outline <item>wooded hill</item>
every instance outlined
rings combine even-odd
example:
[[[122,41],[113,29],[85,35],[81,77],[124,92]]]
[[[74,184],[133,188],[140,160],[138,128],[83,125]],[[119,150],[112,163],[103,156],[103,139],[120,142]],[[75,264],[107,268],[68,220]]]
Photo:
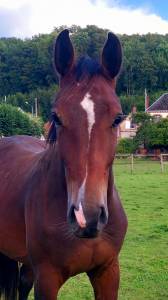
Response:
[[[44,119],[47,119],[50,111],[50,103],[57,88],[58,80],[55,74],[52,63],[53,53],[53,44],[55,38],[64,27],[59,28],[55,28],[51,34],[44,34],[35,36],[31,39],[3,38],[0,39],[0,100],[4,102],[4,96],[7,96],[7,103],[17,105],[26,110],[30,111],[35,96],[39,98],[39,109]],[[121,99],[124,112],[128,114],[132,104],[136,104],[139,110],[144,110],[144,89],[146,88],[151,95],[153,101],[164,92],[168,90],[168,34],[164,36],[156,34],[149,34],[145,35],[131,35],[133,36],[123,35],[119,35],[123,49],[124,58],[121,73],[118,82],[117,91]],[[80,56],[86,54],[96,59],[99,59],[101,49],[106,38],[108,30],[104,30],[94,26],[88,26],[83,29],[77,26],[72,26],[70,29],[73,42],[77,55]]]

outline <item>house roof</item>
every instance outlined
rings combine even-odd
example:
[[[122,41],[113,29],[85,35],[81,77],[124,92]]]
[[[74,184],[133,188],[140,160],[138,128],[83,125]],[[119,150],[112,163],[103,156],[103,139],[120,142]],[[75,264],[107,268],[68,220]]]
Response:
[[[151,106],[146,109],[146,112],[168,112],[168,93],[166,93],[164,94],[154,102]]]

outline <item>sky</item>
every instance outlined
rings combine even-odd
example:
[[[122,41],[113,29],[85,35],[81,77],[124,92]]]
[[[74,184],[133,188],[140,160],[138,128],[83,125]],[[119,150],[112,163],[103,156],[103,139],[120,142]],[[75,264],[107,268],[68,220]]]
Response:
[[[70,26],[74,24],[83,27],[87,25],[95,25],[102,28],[107,29],[120,34],[135,34],[133,33],[145,34],[149,32],[164,34],[168,33],[168,0],[0,0],[0,37],[11,37],[13,36],[23,38],[31,37],[40,33],[50,33],[54,28],[63,25]]]

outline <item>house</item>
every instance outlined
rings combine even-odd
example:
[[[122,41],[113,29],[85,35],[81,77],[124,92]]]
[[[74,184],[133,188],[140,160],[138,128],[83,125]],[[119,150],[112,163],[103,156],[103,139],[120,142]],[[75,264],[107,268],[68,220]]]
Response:
[[[136,114],[136,106],[133,106],[132,108],[132,112],[127,116],[126,117],[120,124],[118,128],[118,140],[122,138],[132,138],[136,135],[137,129],[137,125],[133,123],[132,118],[132,116],[135,112]]]
[[[166,93],[164,94],[157,99],[153,104],[147,107],[146,106],[145,112],[151,115],[152,116],[156,117],[156,119],[164,118],[168,118],[168,93]]]

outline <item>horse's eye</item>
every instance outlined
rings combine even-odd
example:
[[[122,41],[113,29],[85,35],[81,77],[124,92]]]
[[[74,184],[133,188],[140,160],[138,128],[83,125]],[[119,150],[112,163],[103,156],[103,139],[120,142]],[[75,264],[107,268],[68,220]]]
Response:
[[[62,122],[58,116],[54,111],[52,114],[52,120],[55,122],[56,126],[62,126],[63,125]]]
[[[122,114],[118,114],[115,119],[112,125],[113,128],[117,127],[124,119],[126,117]]]

